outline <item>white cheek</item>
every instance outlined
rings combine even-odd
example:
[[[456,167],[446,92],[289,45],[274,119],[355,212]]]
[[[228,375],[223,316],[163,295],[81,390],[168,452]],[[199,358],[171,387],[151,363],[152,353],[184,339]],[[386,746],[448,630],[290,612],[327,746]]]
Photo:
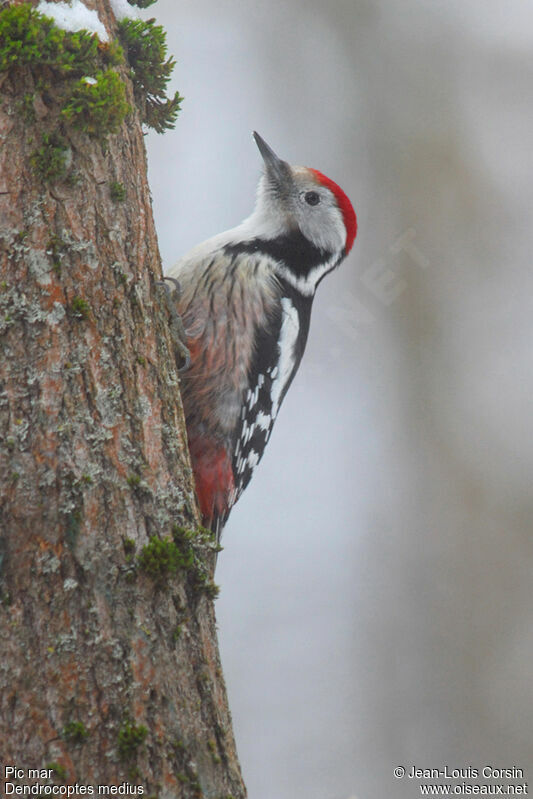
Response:
[[[316,214],[309,214],[309,211],[303,213],[300,227],[305,236],[311,240],[313,244],[321,249],[334,253],[338,253],[344,248],[346,241],[346,231],[342,214],[336,206],[331,206],[318,209]]]

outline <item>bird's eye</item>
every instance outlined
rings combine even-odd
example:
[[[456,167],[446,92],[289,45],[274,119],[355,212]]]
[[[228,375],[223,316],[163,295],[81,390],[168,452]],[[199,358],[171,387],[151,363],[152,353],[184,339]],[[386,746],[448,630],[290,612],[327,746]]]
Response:
[[[320,197],[318,193],[314,191],[309,191],[305,193],[304,198],[307,203],[312,206],[316,206],[320,201]]]

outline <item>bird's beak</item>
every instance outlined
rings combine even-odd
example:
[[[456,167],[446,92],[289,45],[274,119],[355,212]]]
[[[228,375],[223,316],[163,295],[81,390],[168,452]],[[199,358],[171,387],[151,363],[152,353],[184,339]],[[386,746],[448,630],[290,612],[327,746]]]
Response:
[[[270,147],[258,133],[254,131],[253,136],[264,161],[267,175],[270,180],[279,192],[281,196],[285,196],[289,194],[293,185],[293,181],[291,169],[288,163],[279,158]]]

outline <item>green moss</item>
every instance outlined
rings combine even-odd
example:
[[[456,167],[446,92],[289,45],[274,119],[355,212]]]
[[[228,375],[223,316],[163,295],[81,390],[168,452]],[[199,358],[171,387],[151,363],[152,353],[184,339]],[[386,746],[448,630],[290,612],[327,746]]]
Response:
[[[173,57],[167,58],[166,34],[162,26],[156,25],[154,18],[146,21],[126,18],[119,23],[119,35],[125,51],[127,60],[131,67],[131,74],[136,99],[143,122],[159,133],[174,127],[183,98],[177,92],[171,97],[166,96],[167,85],[175,65]]]
[[[128,485],[132,488],[136,488],[140,485],[141,481],[141,477],[136,474],[132,474],[128,476],[127,481]]]
[[[175,524],[173,530],[173,537],[174,541],[187,558],[189,564],[187,568],[191,586],[197,594],[202,594],[213,600],[219,596],[220,588],[214,583],[204,562],[206,550],[209,554],[218,549],[211,531],[201,527],[196,530],[187,530]]]
[[[62,780],[66,780],[67,776],[67,772],[65,768],[60,764],[56,762],[51,762],[46,764],[46,769],[54,771],[55,775]]]
[[[70,721],[63,727],[62,736],[64,740],[72,744],[82,744],[87,738],[89,734],[83,723],[79,721]]]
[[[195,769],[190,768],[191,774],[180,772],[176,774],[176,778],[180,783],[189,787],[194,793],[195,799],[199,799],[204,796],[201,786],[198,780],[198,776]]]
[[[125,117],[131,110],[125,98],[125,86],[116,72],[111,68],[104,72],[99,71],[91,78],[83,77],[76,83],[68,100],[62,108],[61,114],[73,127],[86,133],[91,137],[103,139],[110,133],[117,133]]]
[[[28,124],[33,124],[36,120],[36,116],[34,104],[35,93],[25,93],[19,105],[21,113],[24,119]]]
[[[147,361],[146,363],[146,358],[143,356],[137,356],[137,363],[143,367],[146,367]]]
[[[181,753],[185,751],[185,745],[182,739],[176,737],[170,741],[170,745],[173,750],[175,754]]]
[[[135,555],[135,542],[133,539],[127,538],[123,540],[123,546],[125,557],[126,563],[131,564],[134,559]],[[134,577],[135,568],[130,568],[129,572]]]
[[[131,760],[136,756],[139,746],[143,743],[147,736],[147,728],[143,725],[136,725],[126,720],[119,731],[117,745],[119,755],[121,760],[126,761]]]
[[[74,315],[79,318],[88,318],[90,314],[91,309],[89,303],[83,298],[79,296],[75,296],[70,304],[70,308],[73,314]]]
[[[35,106],[36,92],[42,94],[51,113],[49,127],[56,127],[41,134],[41,144],[30,154],[31,167],[45,183],[54,183],[63,178],[73,187],[79,179],[75,172],[67,175],[66,157],[67,147],[63,138],[69,127],[101,140],[105,146],[107,135],[117,132],[131,107],[127,102],[125,86],[118,73],[111,68],[124,62],[124,53],[118,41],[100,42],[96,35],[86,30],[71,32],[60,29],[52,19],[41,13],[29,3],[7,6],[0,11],[0,73],[23,68],[30,69],[36,91],[25,93],[19,102],[19,109],[27,123],[36,123]]]
[[[188,570],[192,565],[192,554],[182,552],[171,538],[161,539],[154,536],[150,538],[149,543],[144,546],[139,557],[138,562],[139,568],[153,579],[155,583],[161,586],[166,584],[171,576],[181,569]]]
[[[172,531],[172,537],[174,542],[182,553],[187,563],[191,566],[195,564],[196,556],[193,545],[196,535],[194,530],[188,530],[177,525],[174,525]]]
[[[124,551],[127,556],[130,556],[134,553],[135,549],[135,542],[133,539],[127,538],[123,540],[123,545]]]
[[[123,64],[125,60],[123,48],[117,40],[113,40],[106,42],[99,42],[98,49],[104,63],[111,66],[117,66]]]
[[[146,8],[154,4],[158,0],[128,0],[128,3],[133,6],[136,6],[140,8]]]
[[[211,754],[212,759],[215,764],[221,764],[221,757],[218,755],[216,743],[213,739],[207,741],[207,746]]]
[[[199,590],[204,593],[207,597],[213,601],[217,599],[220,593],[220,587],[212,580],[206,578],[201,581],[199,585]]]
[[[109,185],[110,194],[111,198],[114,202],[124,202],[126,194],[125,188],[123,183],[115,181],[112,181]]]
[[[66,163],[66,158],[67,146],[63,138],[57,133],[48,133],[44,132],[41,137],[41,146],[32,152],[30,159],[30,163],[32,168],[44,183],[53,183],[65,176],[67,170]]]
[[[74,74],[84,74],[96,65],[99,50],[97,37],[87,31],[68,32],[57,27],[52,19],[40,13],[27,2],[19,5],[9,6],[0,12],[0,72],[23,66],[37,67],[48,66],[63,76]]]

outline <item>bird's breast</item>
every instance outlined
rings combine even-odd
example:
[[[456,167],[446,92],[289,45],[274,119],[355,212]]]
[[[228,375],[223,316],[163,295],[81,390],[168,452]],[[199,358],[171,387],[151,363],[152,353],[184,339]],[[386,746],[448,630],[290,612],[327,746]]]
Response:
[[[200,266],[184,279],[180,276],[183,292],[179,308],[188,337],[188,344],[191,355],[191,367],[182,379],[182,390],[187,420],[193,420],[222,437],[231,434],[239,417],[242,405],[243,393],[247,387],[258,331],[267,330],[279,299],[279,292],[272,271],[260,256],[252,254],[237,254],[230,257],[222,253]]]

